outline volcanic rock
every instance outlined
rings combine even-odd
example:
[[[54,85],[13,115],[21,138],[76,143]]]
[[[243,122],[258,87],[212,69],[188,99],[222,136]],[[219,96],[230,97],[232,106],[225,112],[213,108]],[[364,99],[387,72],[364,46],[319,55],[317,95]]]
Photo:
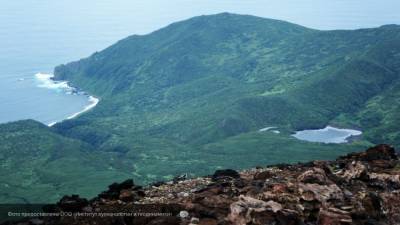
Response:
[[[389,225],[399,224],[400,218],[400,179],[399,160],[393,148],[387,145],[379,145],[364,152],[354,153],[341,157],[334,161],[319,161],[289,165],[284,164],[262,168],[251,169],[239,172],[230,169],[217,171],[212,176],[189,179],[180,179],[176,182],[160,183],[143,188],[135,185],[132,180],[113,184],[96,198],[89,200],[83,199],[76,195],[63,197],[55,206],[46,206],[52,212],[74,211],[79,212],[114,213],[140,211],[166,213],[162,215],[111,217],[98,216],[86,217],[54,217],[28,218],[20,223],[31,224],[32,219],[39,219],[43,224],[62,225],[75,225],[98,224],[106,225],[135,224],[220,225],[263,225],[267,224],[286,225],[344,225],[349,224],[362,225],[366,224]],[[6,224],[17,224],[17,222],[9,222]]]
[[[307,183],[314,183],[324,185],[322,184],[332,183],[327,177],[325,171],[319,168],[315,168],[306,171],[298,177],[298,181],[300,182]]]
[[[81,210],[89,204],[88,200],[84,198],[80,198],[79,195],[72,195],[70,196],[64,196],[57,204],[57,205],[61,210],[69,212],[76,212]]]
[[[223,178],[228,178],[226,177],[233,178],[239,178],[240,176],[240,175],[237,171],[230,169],[227,169],[223,170],[219,170],[215,171],[215,172],[212,177],[213,180],[217,180]]]

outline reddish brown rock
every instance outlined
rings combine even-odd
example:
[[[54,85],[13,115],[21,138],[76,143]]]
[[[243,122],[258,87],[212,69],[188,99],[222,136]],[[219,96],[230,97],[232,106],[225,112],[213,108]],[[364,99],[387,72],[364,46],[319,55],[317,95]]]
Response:
[[[207,218],[203,218],[205,219],[201,219],[198,224],[199,225],[217,225],[218,223],[219,222],[215,219]]]
[[[318,220],[318,225],[339,225],[352,224],[353,221],[351,217],[348,212],[343,211],[335,208],[331,208],[327,209],[321,209],[319,213]]]
[[[347,154],[349,155],[338,158],[341,159],[351,161],[351,160],[360,161],[371,162],[377,160],[384,160],[388,162],[398,160],[398,156],[397,156],[394,148],[390,146],[385,144],[381,144],[370,148],[365,151],[366,152]]]
[[[221,179],[224,178],[239,178],[240,176],[240,175],[237,171],[230,169],[227,169],[223,170],[218,170],[212,175],[212,179],[215,180]]]
[[[382,207],[385,212],[387,217],[388,223],[393,224],[399,223],[400,219],[400,191],[393,191],[393,192],[381,194],[382,203]]]
[[[77,196],[66,196],[56,205],[47,206],[47,211],[56,212],[68,210],[83,212],[120,212],[134,207],[157,206],[152,209],[161,212],[169,212],[171,216],[125,217],[59,217],[27,218],[23,223],[32,225],[32,221],[39,221],[43,224],[62,225],[86,225],[90,224],[113,225],[125,224],[140,225],[161,224],[198,225],[263,225],[267,224],[286,225],[340,225],[352,224],[359,225],[395,225],[400,223],[400,171],[397,165],[399,161],[392,148],[386,145],[380,145],[363,152],[350,154],[333,161],[319,161],[301,164],[271,166],[267,168],[259,168],[238,172],[231,170],[221,170],[216,172],[213,177],[201,177],[193,179],[182,179],[176,182],[161,183],[143,188],[135,185],[132,180],[113,184],[96,198],[89,200],[82,199]]]
[[[272,201],[264,202],[264,201],[244,196],[240,196],[238,201],[231,204],[230,209],[230,213],[228,216],[228,220],[235,224],[239,225],[250,224],[265,224],[272,223],[275,219],[275,213],[282,209],[282,205],[276,202]]]
[[[308,184],[299,184],[299,192],[302,198],[307,201],[311,201],[316,200],[322,203],[326,203],[328,201],[342,201],[343,199],[343,193],[341,189],[335,184],[330,185]]]
[[[132,190],[128,189],[125,189],[120,191],[119,199],[125,202],[133,201],[134,200],[134,196]]]
[[[346,168],[342,177],[349,181],[353,179],[367,179],[367,172],[368,174],[367,168],[362,162],[358,161],[352,161],[352,162],[347,164],[347,168]]]
[[[283,193],[288,192],[288,188],[287,185],[283,184],[275,184],[272,189],[274,193]]]
[[[276,219],[278,223],[276,224],[289,225],[300,225],[304,223],[301,221],[299,212],[298,212],[294,210],[287,209],[283,209],[277,213]]]
[[[367,161],[378,160],[386,160],[388,161],[393,160],[397,160],[398,158],[393,147],[389,145],[382,144],[368,149],[366,151],[362,158]]]
[[[327,177],[325,171],[319,168],[314,168],[309,170],[308,170],[301,174],[298,178],[298,182],[307,183],[325,184],[332,183]]]
[[[400,189],[400,176],[399,174],[393,175],[395,174],[377,173],[370,173],[368,175],[370,182],[379,182],[386,186],[387,188],[394,189]]]
[[[270,178],[274,176],[274,174],[270,171],[261,171],[263,172],[259,172],[254,175],[254,180],[265,180]]]
[[[57,204],[58,207],[64,211],[72,212],[76,212],[81,210],[85,207],[89,205],[89,203],[87,199],[79,197],[79,195],[73,195],[69,196],[64,196]]]

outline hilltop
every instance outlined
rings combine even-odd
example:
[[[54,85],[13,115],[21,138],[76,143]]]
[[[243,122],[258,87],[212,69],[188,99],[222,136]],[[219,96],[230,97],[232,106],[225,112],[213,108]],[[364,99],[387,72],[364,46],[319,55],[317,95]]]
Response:
[[[366,140],[376,143],[383,142],[397,145],[397,131],[387,125],[396,118],[397,104],[391,104],[390,109],[383,106],[397,100],[399,74],[400,26],[384,26],[379,28],[350,31],[317,31],[286,22],[256,17],[224,13],[210,16],[202,16],[176,23],[147,35],[141,36],[134,35],[118,42],[114,45],[85,59],[57,67],[55,71],[56,77],[68,80],[102,98],[102,102],[93,112],[73,121],[56,126],[61,133],[83,140],[105,149],[122,148],[130,149],[125,139],[133,136],[150,137],[162,143],[166,139],[187,149],[215,142],[270,126],[276,126],[285,131],[322,127],[331,122],[358,127],[366,131]],[[386,134],[381,134],[380,129],[384,129]],[[365,111],[374,113],[368,115]]]
[[[243,15],[225,13],[216,15],[202,16],[175,23],[146,35],[132,35],[93,55],[55,68],[55,79],[68,80],[72,85],[102,99],[94,109],[74,119],[65,121],[49,128],[32,121],[22,121],[0,125],[1,138],[0,159],[3,166],[0,190],[0,202],[41,202],[54,201],[64,194],[78,193],[90,198],[107,183],[132,178],[144,184],[162,180],[170,180],[177,175],[185,173],[192,177],[208,174],[222,168],[242,169],[279,163],[293,163],[321,159],[329,159],[376,144],[387,143],[399,148],[400,135],[398,122],[400,114],[400,26],[393,25],[370,29],[321,31],[282,21]],[[363,130],[363,137],[348,144],[328,144],[304,142],[290,136],[295,130],[321,128],[327,125]],[[259,132],[264,127],[276,127],[281,133]],[[81,185],[82,178],[93,184],[89,190]],[[11,190],[16,190],[16,196],[10,196]],[[31,195],[31,190],[36,190],[38,194]]]

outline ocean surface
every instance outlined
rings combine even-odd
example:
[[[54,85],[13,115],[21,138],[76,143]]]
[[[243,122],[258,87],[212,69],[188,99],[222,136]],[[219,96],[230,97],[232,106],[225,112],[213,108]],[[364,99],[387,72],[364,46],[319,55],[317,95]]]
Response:
[[[85,95],[77,94],[71,91],[65,82],[55,83],[48,79],[51,75],[55,66],[88,56],[92,53],[103,49],[120,39],[132,34],[145,34],[162,27],[170,23],[199,15],[226,12],[255,15],[270,18],[285,20],[303,25],[308,27],[327,30],[332,29],[352,29],[368,27],[375,27],[385,24],[400,24],[400,1],[396,0],[355,0],[351,1],[343,0],[306,0],[302,1],[294,0],[269,1],[257,0],[230,1],[226,0],[195,0],[191,1],[181,0],[165,0],[145,1],[121,0],[108,1],[104,0],[87,0],[83,1],[73,0],[19,0],[17,1],[2,1],[0,5],[0,123],[24,119],[33,119],[49,124],[76,116],[80,112],[89,109],[95,105],[96,100]]]

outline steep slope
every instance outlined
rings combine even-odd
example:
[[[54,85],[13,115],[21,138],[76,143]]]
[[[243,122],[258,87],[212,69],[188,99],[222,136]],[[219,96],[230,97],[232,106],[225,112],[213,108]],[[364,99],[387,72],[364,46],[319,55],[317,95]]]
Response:
[[[390,82],[382,92],[370,99],[357,110],[355,112],[342,114],[337,117],[334,122],[345,126],[355,126],[363,128],[365,131],[365,137],[375,143],[385,142],[396,146],[400,146],[400,135],[398,122],[400,117],[400,81],[397,79]],[[384,67],[392,71],[399,71],[400,65],[400,52],[399,54],[400,44],[399,40],[393,42],[383,43],[374,51],[370,52],[369,57],[373,59],[375,62],[379,62],[379,59],[383,59]],[[391,57],[387,57],[384,52],[391,54]],[[388,29],[392,26],[389,26],[385,29]]]
[[[32,120],[1,125],[2,152],[13,152],[6,158],[1,158],[1,165],[11,163],[16,171],[26,171],[15,182],[16,186],[31,178],[24,175],[34,173],[34,179],[40,176],[42,180],[28,181],[38,187],[45,184],[45,189],[35,188],[40,194],[54,189],[59,193],[71,194],[75,190],[89,196],[98,191],[105,182],[132,177],[143,183],[171,179],[175,176],[184,173],[194,176],[206,174],[218,168],[242,169],[258,165],[327,159],[377,143],[386,142],[398,145],[399,126],[396,122],[399,117],[398,104],[400,77],[400,27],[396,25],[350,31],[317,31],[286,22],[255,17],[224,13],[210,16],[203,16],[176,23],[147,35],[129,37],[87,58],[57,67],[55,73],[57,79],[64,79],[100,98],[100,102],[93,110],[78,117],[58,124],[53,129],[38,125],[32,126]],[[363,129],[365,135],[361,141],[343,145],[311,143],[300,141],[289,135],[297,129],[322,127],[330,123]],[[92,182],[92,190],[87,190],[77,184],[82,178]],[[258,132],[260,128],[276,126],[280,133]],[[27,126],[22,136],[31,138],[22,147],[19,142],[22,137],[15,136]],[[72,184],[61,187],[57,185],[56,177],[62,177]],[[27,163],[16,165],[21,154],[27,154]],[[26,188],[18,192],[17,196],[30,196]],[[43,156],[43,160],[32,155],[36,150]],[[10,189],[5,188],[4,194],[10,193]],[[65,151],[57,151],[62,145]]]
[[[58,199],[66,193],[79,192],[86,196],[90,196],[98,192],[92,187],[101,184],[105,185],[115,180],[121,180],[130,177],[122,172],[117,173],[107,168],[116,163],[111,161],[102,153],[98,153],[93,154],[94,149],[89,145],[80,141],[63,137],[55,133],[45,125],[31,120],[26,120],[13,123],[4,124],[0,125],[0,160],[1,164],[0,175],[1,184],[0,191],[0,203],[37,203],[52,202]],[[82,186],[82,182],[88,182],[89,186]]]
[[[385,26],[380,28],[351,31],[316,31],[285,22],[225,13],[211,16],[202,16],[174,24],[145,36],[131,36],[102,51],[82,60],[57,67],[54,72],[59,79],[65,79],[101,97],[102,101],[94,111],[76,120],[61,124],[57,128],[61,133],[84,140],[97,146],[108,148],[125,143],[123,139],[135,136],[141,136],[172,140],[179,144],[202,145],[242,133],[253,131],[266,126],[277,126],[288,131],[324,126],[341,113],[357,112],[369,99],[379,94],[391,84],[399,80],[400,69],[396,64],[399,52],[400,28],[396,26]]]
[[[118,152],[134,162],[138,174],[147,176],[146,180],[177,172],[186,166],[185,160],[190,160],[190,169],[206,172],[201,163],[209,164],[208,168],[234,164],[232,152],[245,154],[252,151],[255,157],[244,164],[277,162],[286,158],[288,152],[275,150],[280,143],[286,142],[301,149],[292,160],[304,160],[315,155],[309,149],[321,148],[318,157],[325,158],[337,154],[339,148],[350,150],[358,144],[364,145],[370,142],[391,142],[389,138],[378,139],[366,132],[365,142],[337,147],[332,154],[324,151],[335,146],[306,143],[294,139],[288,135],[296,129],[318,128],[334,122],[339,115],[356,113],[375,97],[383,93],[400,79],[400,70],[398,63],[400,32],[399,26],[384,26],[379,28],[350,31],[319,31],[280,21],[225,13],[209,16],[203,16],[176,23],[147,35],[129,37],[104,50],[82,60],[57,67],[54,72],[58,79],[66,79],[101,98],[99,105],[92,111],[74,120],[64,122],[55,127],[60,134],[87,142],[101,151]],[[282,134],[257,133],[258,128],[277,126]],[[257,152],[268,152],[276,158],[262,161],[257,159]],[[160,159],[159,155],[163,155],[165,161],[160,161],[149,168],[147,162]],[[178,165],[168,169],[167,162]],[[350,123],[340,123],[346,126],[355,126]],[[183,153],[176,159],[176,152]],[[356,126],[366,130],[368,126]],[[380,123],[375,129],[385,126]],[[398,130],[398,126],[393,124],[393,129]],[[161,175],[160,170],[167,174]]]
[[[265,77],[258,77],[258,72],[250,73],[258,65],[256,50],[269,51],[265,58],[273,56],[279,60],[279,53],[272,53],[278,44],[283,42],[282,37],[300,36],[313,31],[284,22],[266,20],[256,17],[222,14],[216,16],[196,18],[175,24],[146,36],[134,36],[121,41],[115,45],[87,59],[74,63],[56,68],[55,75],[61,79],[70,80],[86,90],[91,90],[97,95],[101,96],[103,101],[99,105],[97,112],[103,114],[98,119],[107,117],[107,128],[111,122],[114,130],[123,129],[125,134],[127,129],[132,132],[157,133],[166,129],[170,130],[178,141],[189,141],[194,142],[193,138],[199,138],[200,134],[211,134],[222,118],[219,118],[225,109],[231,105],[239,98],[255,92],[260,92],[266,87],[257,80]],[[268,69],[272,80],[277,79],[282,66],[278,65]],[[99,126],[103,121],[93,121],[93,117],[89,120]],[[124,121],[129,121],[128,125],[122,125]],[[204,127],[205,123],[211,128]],[[186,122],[191,120],[192,124]],[[226,132],[230,132],[228,127]]]

